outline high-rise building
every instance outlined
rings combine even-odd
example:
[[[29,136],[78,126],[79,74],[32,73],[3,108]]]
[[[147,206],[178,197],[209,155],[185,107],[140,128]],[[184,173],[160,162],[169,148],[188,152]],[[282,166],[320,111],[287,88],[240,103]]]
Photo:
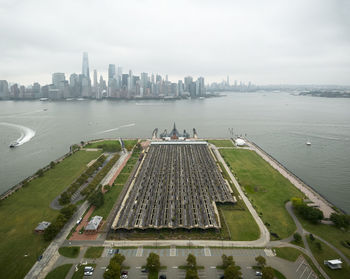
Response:
[[[200,77],[197,79],[198,83],[198,87],[197,92],[198,90],[197,98],[198,96],[200,97],[204,97],[206,94],[205,89],[204,78],[202,77]]]
[[[230,86],[229,77],[228,75],[227,78],[226,85],[229,86]]]
[[[114,77],[115,79],[116,73],[115,64],[109,64],[108,69],[108,82],[110,82]]]
[[[5,80],[0,80],[0,99],[7,99],[9,96],[9,86],[7,81]]]
[[[82,70],[82,74],[83,76],[88,78],[90,80],[89,66],[88,57],[88,53],[86,52],[83,53]]]
[[[53,73],[52,76],[52,82],[53,86],[57,89],[59,89],[62,84],[65,80],[65,74],[63,73]]]
[[[133,75],[131,70],[129,70],[128,85],[128,91],[132,91],[133,89]]]
[[[184,91],[189,92],[190,92],[190,85],[193,81],[193,78],[190,76],[188,76],[184,78]]]

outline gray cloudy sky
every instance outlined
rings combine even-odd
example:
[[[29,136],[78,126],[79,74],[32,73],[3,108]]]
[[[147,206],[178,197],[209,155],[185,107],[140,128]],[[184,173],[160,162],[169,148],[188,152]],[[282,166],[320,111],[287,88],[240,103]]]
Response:
[[[350,84],[350,0],[277,0],[273,1],[193,0],[130,0],[126,1],[106,0],[0,0],[0,79],[27,84],[37,81],[44,83],[50,82],[52,72],[65,72],[68,78],[70,73],[81,72],[82,51],[89,51],[90,72],[95,68],[105,75],[109,63],[114,63],[123,67],[124,72],[131,69],[137,74],[144,71],[165,74],[174,80],[186,75],[203,76],[209,81],[220,81],[229,75],[231,80],[251,81],[258,84],[284,83],[311,84]]]

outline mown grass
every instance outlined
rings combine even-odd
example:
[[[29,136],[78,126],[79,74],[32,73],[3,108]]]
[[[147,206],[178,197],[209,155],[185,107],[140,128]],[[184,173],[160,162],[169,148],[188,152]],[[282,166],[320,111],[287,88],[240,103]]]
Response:
[[[71,247],[60,247],[58,251],[60,255],[70,258],[74,258],[78,257],[80,251],[80,247],[78,246],[75,246]]]
[[[286,279],[286,277],[279,271],[275,269],[273,269],[274,271],[275,278],[280,279]]]
[[[104,141],[99,141],[90,143],[85,146],[85,148],[100,148],[104,150],[102,151],[109,152],[116,152],[121,151],[121,146],[119,140],[102,140]]]
[[[309,222],[300,217],[298,218],[304,229],[313,234],[318,236],[327,241],[344,253],[344,255],[350,258],[350,249],[342,245],[342,242],[346,241],[350,241],[350,231],[347,231],[336,228],[335,226],[322,224],[312,224]]]
[[[45,173],[43,177],[40,177],[28,183],[26,187],[21,189],[5,200],[1,201],[0,208],[0,217],[1,221],[0,228],[0,256],[1,276],[4,278],[23,278],[30,269],[37,259],[43,252],[49,243],[44,241],[42,235],[35,234],[33,231],[37,224],[43,220],[51,222],[57,217],[58,211],[53,210],[49,206],[52,200],[57,196],[77,178],[85,170],[88,163],[99,156],[102,152],[94,152],[78,151]]]
[[[60,266],[59,266],[48,273],[45,279],[60,279],[65,278],[69,271],[73,265],[74,264],[65,264]],[[12,277],[7,277],[10,278],[14,278]]]
[[[244,210],[237,210],[234,205],[221,205],[217,207],[221,210],[222,215],[225,220],[231,235],[231,240],[242,241],[249,241],[258,239],[260,234],[259,229],[254,219],[246,207]],[[223,226],[225,225],[221,224]]]
[[[324,260],[338,259],[341,258],[332,248],[327,245],[323,243],[321,243],[321,250],[317,247],[316,243],[319,242],[318,240],[310,241],[309,237],[307,240],[310,248],[314,256],[318,262],[319,264],[328,275],[330,278],[335,279],[349,278],[350,271],[350,267],[342,260],[343,264],[342,263],[343,268],[339,270],[332,270],[326,266],[324,264]]]
[[[84,257],[85,258],[100,258],[103,252],[104,248],[105,247],[89,247],[86,251]]]
[[[228,164],[235,175],[238,181],[247,194],[253,205],[263,220],[270,231],[278,235],[279,238],[286,238],[295,231],[296,227],[291,217],[285,208],[285,203],[293,197],[303,197],[302,193],[296,188],[285,178],[258,155],[254,152],[249,150],[235,149],[220,149],[220,153]]]
[[[208,140],[208,142],[213,144],[218,147],[234,147],[234,146],[231,140]]]
[[[282,247],[278,248],[274,248],[274,249],[276,252],[276,256],[277,256],[286,260],[293,262],[295,262],[297,259],[302,253],[302,252],[295,248],[289,247]]]

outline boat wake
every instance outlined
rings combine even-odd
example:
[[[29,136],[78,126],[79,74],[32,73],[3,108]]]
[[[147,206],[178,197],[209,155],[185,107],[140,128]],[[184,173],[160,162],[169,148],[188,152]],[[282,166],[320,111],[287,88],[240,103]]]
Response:
[[[19,146],[29,141],[35,136],[36,132],[33,130],[31,128],[20,125],[9,123],[4,122],[0,122],[0,125],[6,126],[10,127],[15,128],[19,131],[20,131],[21,135],[16,141],[15,139],[15,146]]]
[[[132,127],[136,125],[135,123],[131,123],[131,124],[122,125],[118,127],[102,131],[97,134],[107,133],[109,132],[116,131],[123,128]]]

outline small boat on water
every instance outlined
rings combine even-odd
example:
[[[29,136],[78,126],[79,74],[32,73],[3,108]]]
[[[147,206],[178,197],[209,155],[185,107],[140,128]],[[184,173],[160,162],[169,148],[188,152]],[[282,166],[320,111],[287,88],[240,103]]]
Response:
[[[20,145],[19,144],[18,142],[13,142],[15,143],[11,143],[9,146],[10,148],[14,148]]]
[[[306,143],[307,146],[311,146],[311,143],[308,139]]]

